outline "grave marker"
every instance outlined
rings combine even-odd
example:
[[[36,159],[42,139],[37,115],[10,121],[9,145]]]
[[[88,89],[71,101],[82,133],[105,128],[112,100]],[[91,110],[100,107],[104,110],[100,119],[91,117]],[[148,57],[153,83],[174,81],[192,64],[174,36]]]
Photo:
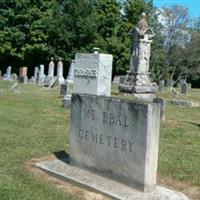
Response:
[[[154,103],[145,103],[105,97],[99,96],[74,94],[72,97],[70,141],[70,162],[71,164],[81,168],[93,171],[102,175],[116,180],[146,192],[152,191],[155,187],[156,183],[157,159],[158,155],[159,115],[159,105]]]
[[[185,82],[181,84],[181,94],[187,95],[188,91],[188,84]]]
[[[104,54],[100,54],[96,51],[92,54],[84,53],[80,53],[76,54],[75,59],[74,80],[73,92],[83,94],[83,93],[100,95],[106,96],[110,96],[111,90],[111,86],[112,66],[112,62],[113,58],[112,55]]]
[[[64,84],[65,81],[63,75],[63,61],[62,63],[61,58],[59,58],[59,62],[57,64],[57,76],[58,84]]]

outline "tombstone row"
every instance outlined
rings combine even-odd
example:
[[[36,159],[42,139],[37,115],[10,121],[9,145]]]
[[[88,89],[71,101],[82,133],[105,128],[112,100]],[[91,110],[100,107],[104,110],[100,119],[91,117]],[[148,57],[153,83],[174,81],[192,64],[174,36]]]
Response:
[[[158,85],[158,90],[159,92],[163,92],[165,87],[170,89],[171,92],[172,90],[174,85],[174,81],[172,80],[167,80],[166,82],[163,80],[159,80]],[[179,83],[177,85],[179,89],[180,87],[180,93],[185,95],[189,93],[188,92],[191,88],[191,83],[187,83],[186,80],[181,80],[183,79],[179,80]]]
[[[52,58],[50,63],[49,64],[47,77],[44,72],[44,67],[45,67],[42,63],[39,67],[35,67],[34,70],[34,74],[29,81],[28,78],[27,74],[28,68],[26,67],[21,67],[19,70],[19,76],[15,75],[17,74],[11,74],[12,68],[11,66],[7,67],[6,72],[2,78],[2,73],[0,70],[0,78],[4,80],[17,80],[22,83],[27,83],[28,81],[32,83],[37,83],[41,85],[46,85],[48,86],[51,82],[56,80],[58,84],[62,84],[66,81],[65,80],[63,76],[63,64],[61,60],[61,58],[59,58],[59,60],[57,64],[57,74],[58,75],[54,76],[54,71],[55,65]]]

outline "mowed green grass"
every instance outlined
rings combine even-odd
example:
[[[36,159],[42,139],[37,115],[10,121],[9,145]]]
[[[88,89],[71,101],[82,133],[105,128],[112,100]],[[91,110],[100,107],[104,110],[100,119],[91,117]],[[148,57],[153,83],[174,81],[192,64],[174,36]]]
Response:
[[[52,185],[42,181],[37,178],[29,171],[25,169],[25,162],[33,158],[37,158],[50,155],[61,150],[68,150],[68,140],[69,116],[69,111],[63,108],[61,100],[58,96],[58,90],[42,91],[40,86],[32,85],[20,85],[22,92],[21,94],[14,94],[10,88],[13,82],[0,81],[0,199],[3,200],[26,200],[35,200],[76,199],[76,198],[67,196],[62,190],[58,190]]]
[[[59,151],[64,150],[68,152],[69,145],[68,136],[70,114],[69,110],[62,107],[62,100],[59,96],[59,91],[55,89],[47,90],[41,90],[41,86],[33,85],[20,85],[22,92],[21,94],[14,93],[11,89],[13,82],[4,81],[0,81],[0,200],[7,200],[16,199],[23,200],[27,199],[33,200],[80,199],[76,194],[69,196],[60,189],[58,189],[51,184],[37,177],[25,168],[25,163],[33,158],[39,158],[43,156],[47,156]],[[167,104],[166,111],[166,121],[161,122],[159,150],[159,158],[158,173],[162,176],[168,177],[178,181],[182,181],[187,184],[200,187],[200,108],[180,108]],[[200,103],[200,90],[192,90],[189,97],[182,97]],[[171,98],[167,91],[161,95],[167,98]],[[134,98],[130,96],[123,97],[124,98]],[[115,93],[114,96],[121,97]],[[116,86],[114,89],[116,93]]]

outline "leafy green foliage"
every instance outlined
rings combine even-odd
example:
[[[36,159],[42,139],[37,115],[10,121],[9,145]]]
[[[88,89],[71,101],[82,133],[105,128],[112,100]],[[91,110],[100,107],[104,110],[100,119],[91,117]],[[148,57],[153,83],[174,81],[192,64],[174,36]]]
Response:
[[[33,73],[33,67],[42,63],[47,64],[53,55],[57,61],[58,57],[62,57],[65,65],[69,65],[77,52],[92,52],[93,47],[100,47],[100,52],[112,54],[114,58],[113,67],[113,76],[117,74],[126,74],[126,70],[129,69],[131,40],[129,33],[131,29],[136,27],[142,12],[146,12],[149,25],[154,31],[155,35],[152,45],[150,68],[152,73],[153,80],[165,79],[172,78],[177,79],[183,76],[187,77],[191,80],[198,80],[197,73],[200,63],[198,54],[199,50],[198,42],[199,40],[199,19],[195,21],[193,26],[188,26],[189,20],[187,8],[175,5],[170,7],[163,8],[162,14],[165,18],[165,25],[161,24],[158,19],[160,14],[154,6],[152,0],[80,0],[61,0],[57,1],[53,0],[9,0],[11,1],[0,0],[0,41],[1,45],[0,52],[0,64],[3,72],[8,65],[12,65],[17,73],[20,66],[25,65],[29,66],[29,72]],[[194,53],[190,54],[191,50]]]

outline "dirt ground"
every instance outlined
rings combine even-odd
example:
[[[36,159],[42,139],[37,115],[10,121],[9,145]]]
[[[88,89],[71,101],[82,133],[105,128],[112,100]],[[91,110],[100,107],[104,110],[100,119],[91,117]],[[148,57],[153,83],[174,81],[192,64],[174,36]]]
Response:
[[[52,160],[56,158],[54,155],[51,156],[39,158],[35,158],[25,163],[25,167],[27,170],[32,172],[36,176],[43,181],[45,181],[64,191],[69,194],[72,198],[77,198],[78,200],[81,196],[81,199],[90,200],[110,200],[112,199],[102,194],[97,193],[93,191],[90,191],[86,189],[80,187],[74,184],[60,180],[49,175],[42,170],[36,167],[35,163],[42,161]],[[167,187],[167,188],[179,191],[183,193],[188,196],[191,200],[200,200],[200,188],[188,185],[185,183],[178,182],[171,179],[167,177],[162,177],[162,176],[158,174],[157,180],[157,184],[161,186]]]

